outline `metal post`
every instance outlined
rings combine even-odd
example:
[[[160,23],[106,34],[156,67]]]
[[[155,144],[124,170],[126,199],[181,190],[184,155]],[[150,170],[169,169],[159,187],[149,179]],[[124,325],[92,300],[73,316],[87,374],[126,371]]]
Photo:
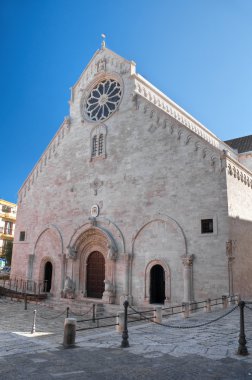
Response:
[[[129,305],[128,301],[127,300],[123,302],[124,310],[124,330],[123,330],[121,346],[122,348],[126,348],[129,347],[128,337],[127,320],[127,309]]]
[[[27,295],[25,292],[24,299],[24,310],[27,310]]]
[[[33,319],[33,325],[31,330],[31,334],[35,333],[36,331],[36,315],[37,311],[35,309],[34,311],[33,314],[34,312]]]
[[[91,305],[93,306],[92,311],[92,322],[95,323],[95,304]]]
[[[245,356],[248,355],[248,351],[246,345],[247,341],[246,340],[245,334],[244,317],[244,311],[245,303],[244,301],[240,301],[238,305],[240,309],[240,330],[239,341],[239,345],[237,353],[239,355]]]
[[[223,309],[226,309],[228,305],[228,300],[226,295],[223,295],[222,297],[222,301]]]

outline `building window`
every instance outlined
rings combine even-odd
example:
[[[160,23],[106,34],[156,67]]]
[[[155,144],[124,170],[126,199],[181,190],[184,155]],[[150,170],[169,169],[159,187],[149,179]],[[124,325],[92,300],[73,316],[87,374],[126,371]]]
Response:
[[[120,83],[115,80],[111,78],[112,79],[106,79],[95,85],[91,91],[86,101],[86,104],[84,105],[85,111],[84,111],[87,118],[92,121],[101,121],[106,119],[116,111],[119,105],[122,95],[122,91]]]
[[[104,138],[103,134],[100,134],[99,137],[98,153],[98,155],[102,155],[103,153]]]
[[[11,207],[6,205],[3,205],[2,207],[2,211],[6,213],[11,213]]]
[[[20,231],[19,241],[25,241],[25,231]]]
[[[13,223],[11,222],[7,222],[6,220],[4,227],[4,234],[12,235],[13,231]]]
[[[102,125],[96,127],[92,130],[91,137],[91,144],[90,142],[91,148],[91,160],[99,158],[105,158],[106,156],[106,136],[107,132],[106,130],[106,126]]]
[[[202,219],[201,222],[201,232],[202,234],[209,233],[213,233],[213,219]]]
[[[92,139],[92,157],[95,157],[97,154],[97,135],[94,135]]]

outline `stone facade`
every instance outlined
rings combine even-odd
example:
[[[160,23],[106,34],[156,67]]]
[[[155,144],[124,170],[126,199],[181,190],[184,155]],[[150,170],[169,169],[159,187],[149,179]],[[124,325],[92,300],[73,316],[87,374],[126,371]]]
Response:
[[[134,304],[191,302],[230,293],[230,270],[225,242],[236,240],[244,259],[249,258],[251,245],[246,233],[251,229],[252,173],[239,163],[239,155],[196,120],[137,73],[135,63],[126,60],[103,46],[94,56],[76,84],[71,88],[70,113],[19,191],[17,223],[11,276],[40,282],[47,281],[47,291],[59,298],[64,297],[86,300],[95,299],[118,304],[126,298]],[[232,270],[235,292],[243,291],[242,272],[248,270],[247,263],[234,259]],[[20,230],[25,232],[25,241],[19,241]],[[209,231],[202,231],[203,223],[208,223]]]

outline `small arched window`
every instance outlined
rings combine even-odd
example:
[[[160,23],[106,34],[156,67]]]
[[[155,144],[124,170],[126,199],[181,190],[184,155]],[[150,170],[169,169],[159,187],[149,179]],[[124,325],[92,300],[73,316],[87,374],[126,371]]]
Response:
[[[105,158],[106,156],[106,133],[107,135],[106,127],[103,125],[94,128],[91,134],[91,160],[99,158]]]

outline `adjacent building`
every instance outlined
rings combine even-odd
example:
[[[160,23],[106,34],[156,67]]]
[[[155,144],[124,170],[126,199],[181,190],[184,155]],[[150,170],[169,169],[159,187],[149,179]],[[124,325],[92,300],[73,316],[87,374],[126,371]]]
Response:
[[[65,297],[118,304],[126,298],[135,305],[145,305],[151,303],[165,303],[188,302],[238,293],[244,297],[252,295],[251,273],[252,265],[252,166],[250,146],[240,153],[236,146],[222,141],[198,121],[139,74],[133,61],[126,60],[107,48],[103,46],[97,51],[71,91],[70,111],[52,140],[19,191],[18,200],[18,211],[11,277],[46,283],[45,289],[57,298]]]
[[[0,200],[0,266],[4,265],[3,255],[4,245],[5,247],[7,241],[13,241],[14,239],[14,235],[16,219],[17,209],[17,205],[11,202],[1,199]]]

